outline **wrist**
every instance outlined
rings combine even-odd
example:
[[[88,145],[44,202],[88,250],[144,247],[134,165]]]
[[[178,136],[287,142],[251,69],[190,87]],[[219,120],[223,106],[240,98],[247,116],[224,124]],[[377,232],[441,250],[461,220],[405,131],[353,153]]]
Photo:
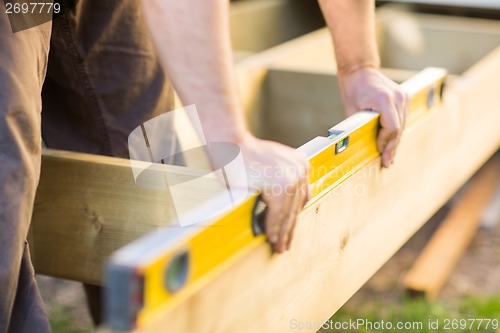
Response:
[[[244,118],[244,113],[238,103],[212,103],[209,105],[204,105],[203,107],[199,107],[199,113],[202,129],[207,143],[212,142],[230,142],[238,144],[244,141],[245,137],[250,134]]]
[[[238,126],[240,127],[224,127],[226,128],[218,127],[213,127],[205,129],[205,136],[207,143],[214,142],[229,142],[237,144],[240,144],[247,140],[252,135],[246,128]]]
[[[352,74],[361,70],[377,70],[377,72],[380,68],[380,65],[378,61],[365,61],[367,62],[363,62],[350,65],[338,65],[337,72],[338,77],[340,78],[348,76]]]

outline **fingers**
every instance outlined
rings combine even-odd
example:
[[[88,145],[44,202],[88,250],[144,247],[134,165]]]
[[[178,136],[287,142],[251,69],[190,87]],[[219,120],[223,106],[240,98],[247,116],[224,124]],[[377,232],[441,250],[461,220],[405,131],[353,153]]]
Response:
[[[400,137],[399,135],[394,136],[390,135],[387,135],[392,137],[387,143],[383,149],[381,153],[382,155],[382,165],[387,168],[391,166],[394,162],[397,146],[399,145]],[[383,129],[381,129],[382,133]]]
[[[404,112],[404,118],[405,120],[403,124],[403,128],[407,127],[406,126],[406,122],[410,107],[410,99],[411,97],[407,92],[403,91],[404,97],[404,103],[402,109],[403,114]]]
[[[310,198],[311,194],[307,174],[308,176],[309,170],[309,164],[305,172],[299,179],[296,196],[295,203],[295,210],[290,216],[290,228],[287,233],[287,237],[284,239],[286,251],[291,248],[291,243],[294,235],[295,225],[296,227],[298,217],[303,208]]]
[[[398,111],[389,100],[378,110],[380,113],[380,122],[381,128],[380,128],[377,140],[377,147],[382,156],[382,165],[385,167],[389,167],[394,161],[395,152],[402,129],[401,121],[405,121],[401,117]]]
[[[385,168],[393,164],[397,146],[406,123],[409,96],[394,82],[386,77],[378,70],[371,68],[361,68],[347,75],[343,75],[339,80],[341,87],[343,103],[348,116],[355,111],[369,109],[379,112],[381,128],[377,140],[377,145],[378,149],[382,155],[382,163]]]
[[[394,163],[395,156],[397,147],[400,141],[401,135],[406,123],[408,107],[408,95],[403,91],[401,90],[396,92],[392,98],[381,98],[382,102],[380,113],[382,118],[380,120],[381,128],[378,135],[377,144],[378,149],[382,155],[382,164],[384,167],[388,167]]]
[[[400,90],[396,93],[395,97],[396,103],[395,103],[399,118],[400,119],[401,131],[405,128],[406,124],[409,106],[409,101],[410,97],[407,92],[403,91],[404,90]]]
[[[293,230],[295,230],[295,227],[297,223],[297,219],[304,206],[307,202],[309,200],[310,196],[309,186],[307,182],[305,182],[305,186],[302,186],[298,189],[300,190],[303,197],[302,203],[300,203],[300,199],[299,198],[299,203],[296,208],[294,222],[293,220],[292,232],[289,233],[289,236],[288,241],[286,245],[287,250],[291,249],[291,245],[294,234]]]
[[[266,233],[269,240],[273,245],[275,251],[281,253],[289,249],[293,235],[298,215],[309,198],[309,186],[307,177],[308,171],[307,164],[302,158],[298,158],[296,165],[296,173],[282,180],[279,187],[275,186],[263,190],[263,199],[268,205],[268,212],[266,216]]]
[[[263,201],[268,205],[268,210],[265,219],[265,228],[267,237],[270,243],[274,246],[276,250],[281,248],[281,244],[280,239],[282,226],[286,223],[289,218],[290,213],[290,208],[294,199],[294,196],[289,196],[281,194],[276,195],[272,194],[267,194],[265,189],[263,195]]]
[[[250,136],[240,145],[246,164],[251,172],[249,176],[255,188],[261,189],[262,199],[267,205],[267,212],[264,220],[267,239],[277,252],[283,252],[290,248],[297,217],[310,197],[309,190],[308,176],[310,167],[307,159],[294,149],[275,142],[261,140]]]
[[[296,191],[293,195],[293,205],[290,207],[286,221],[282,224],[281,229],[279,240],[276,246],[276,251],[280,253],[285,251],[289,249],[289,247],[293,233],[294,228],[296,224],[296,218],[298,213],[297,208],[302,200],[299,193],[298,183],[295,187]]]

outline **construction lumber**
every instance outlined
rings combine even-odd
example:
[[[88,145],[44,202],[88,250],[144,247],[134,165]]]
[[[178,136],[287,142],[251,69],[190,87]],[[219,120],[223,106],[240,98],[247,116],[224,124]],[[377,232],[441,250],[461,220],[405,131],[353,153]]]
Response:
[[[318,135],[326,132],[330,127],[344,119],[344,115],[336,73],[336,65],[330,32],[326,28],[318,30],[255,55],[239,61],[237,66],[240,89],[247,118],[253,133],[262,138],[277,141],[293,147],[297,147]],[[384,73],[397,82],[402,82],[414,75],[415,71],[383,68]]]
[[[300,215],[292,251],[280,256],[270,256],[268,245],[260,246],[198,293],[164,315],[162,320],[143,332],[164,331],[166,326],[171,332],[233,332],[236,326],[239,332],[281,332],[294,331],[290,322],[322,322],[337,310],[452,195],[500,146],[500,133],[497,127],[500,115],[496,106],[500,73],[500,49],[451,82],[445,97],[447,105],[441,110],[433,112],[406,131],[396,158],[397,162],[390,170],[380,169],[380,160],[367,165],[351,178]],[[164,204],[169,194],[136,188],[128,161],[67,153],[45,152],[41,184],[37,198],[30,238],[35,266],[38,272],[97,284],[101,282],[103,262],[113,250],[168,221],[173,217],[172,207]],[[316,57],[328,58],[329,54],[321,51],[332,47],[329,40],[317,41],[313,34],[240,61],[238,65],[243,98],[254,131],[265,137],[274,128],[262,126],[266,111],[269,68],[291,62],[308,64],[322,74],[321,63],[309,63]],[[455,71],[460,74],[473,63],[475,58]],[[327,64],[328,75],[332,75],[331,64]],[[425,65],[437,65],[429,59]],[[317,33],[327,36],[324,30]]]
[[[174,308],[167,309],[159,321],[137,332],[155,332],[167,329],[172,332],[216,332],[220,333],[233,332],[236,327],[239,332],[295,332],[299,324],[310,324],[310,330],[304,326],[303,332],[313,332],[340,307],[482,166],[500,148],[500,133],[496,125],[500,122],[500,114],[495,107],[500,74],[500,48],[450,84],[445,96],[445,107],[430,113],[405,131],[394,165],[389,169],[380,169],[380,159],[367,165],[300,215],[292,248],[287,254],[271,256],[268,245],[263,244],[253,250],[197,293],[183,300]]]
[[[285,142],[292,146],[297,147],[321,134],[327,133],[332,124],[336,124],[342,121],[345,117],[343,110],[337,78],[335,74],[306,71],[270,68],[267,79],[267,90],[266,111],[264,119],[266,138],[274,141]]]
[[[399,0],[399,2],[416,3],[426,4],[433,5],[437,5],[455,7],[477,8],[494,9],[500,9],[500,4],[494,1],[488,0]]]
[[[341,100],[336,75],[336,66],[330,32],[324,28],[278,46],[239,62],[240,80],[245,106],[252,130],[258,135],[264,138],[278,141],[296,147],[328,129],[332,123],[336,123],[343,119]],[[461,74],[498,46],[500,38],[500,22],[490,20],[407,13],[401,5],[383,6],[377,13],[377,24],[383,71],[387,76],[397,82],[402,82],[412,76],[417,70],[430,66],[448,68],[454,77]],[[407,33],[415,37],[413,44],[407,44],[414,39],[408,38]]]
[[[312,31],[324,26],[324,21],[319,7],[317,2],[288,0],[246,0],[231,3],[230,12],[230,29],[233,48],[240,53],[244,51],[248,55],[263,51],[277,45]]]
[[[112,252],[145,234],[175,219],[175,211],[168,191],[160,191],[141,188],[135,184],[130,161],[122,159],[77,153],[47,150],[43,153],[41,178],[37,193],[29,238],[33,262],[37,273],[99,285],[103,283],[103,269],[106,260]],[[262,83],[259,79],[260,75],[265,75],[267,63],[276,57],[283,57],[294,44],[268,52],[264,57],[258,56],[249,67],[242,66],[242,81],[249,83],[249,89],[245,90],[248,101],[260,94]],[[255,113],[258,104],[246,104]],[[200,189],[193,189],[192,193],[200,193]]]
[[[242,61],[238,66],[245,106],[254,131],[259,136],[276,139],[288,144],[297,146],[317,134],[322,134],[329,117],[342,117],[339,112],[335,76],[335,67],[330,39],[325,29],[284,44]],[[123,213],[126,217],[123,223],[121,216],[106,218],[118,227],[104,227],[104,231],[89,233],[81,231],[93,237],[87,238],[87,247],[70,253],[74,258],[76,269],[71,265],[59,264],[65,262],[48,253],[57,252],[62,256],[59,250],[63,244],[61,239],[66,239],[72,244],[80,241],[73,231],[79,228],[64,226],[66,221],[89,221],[80,206],[72,206],[66,201],[59,201],[66,209],[61,208],[56,204],[44,210],[44,204],[37,203],[32,230],[34,258],[37,271],[50,275],[101,284],[102,274],[102,266],[107,255],[119,247],[160,225],[171,216],[168,212],[158,212],[159,207],[155,204],[163,200],[157,196],[149,205],[136,200],[135,204],[128,206],[131,212]],[[317,116],[309,118],[316,123],[303,122],[303,117],[289,117],[286,112],[290,106],[289,112],[295,112],[287,102],[286,85],[292,87],[296,94],[302,88],[307,91],[304,82],[312,82],[321,79],[324,84],[314,85],[318,95],[311,94],[307,102],[322,110]],[[56,193],[63,193],[69,189],[61,189],[49,186],[64,186],[63,182],[45,181],[43,174],[40,190],[48,198]],[[411,75],[411,71],[388,69],[390,77],[400,80]],[[82,171],[88,175],[98,168],[107,168],[105,164],[90,164],[92,168],[83,167]],[[473,96],[485,96],[481,90],[471,97],[470,107],[475,107],[476,100],[484,104],[482,100]],[[81,185],[73,189],[73,200],[81,200]],[[119,172],[110,174],[128,177],[130,170],[124,168]],[[46,179],[56,179],[61,176],[62,172],[55,172]],[[111,205],[101,196],[99,200],[101,206]],[[147,211],[152,218],[141,218],[142,210]],[[108,183],[104,180],[93,184],[98,187]],[[122,186],[107,185],[118,192]],[[471,87],[464,86],[464,96],[470,96],[467,92]],[[48,235],[52,235],[61,243],[54,243]],[[297,99],[296,108],[304,107],[305,103],[300,103]],[[44,170],[48,170],[50,161],[46,160]],[[105,216],[109,209],[98,209]],[[57,159],[52,162],[56,171],[57,167]],[[280,124],[280,119],[287,123],[287,127]],[[166,216],[165,220],[159,221],[159,216]],[[311,75],[319,78],[303,79]],[[332,103],[331,112],[327,109],[330,102]],[[307,109],[302,109],[301,113],[306,114]],[[275,131],[280,132],[280,136],[274,135]],[[92,199],[96,194],[87,194]],[[83,222],[84,227],[88,227],[88,222]],[[92,210],[85,209],[93,216]],[[492,97],[485,95],[486,101]],[[69,215],[64,218],[62,212]],[[323,59],[323,64],[316,59]],[[286,88],[279,88],[280,83]],[[319,55],[313,54],[316,49]],[[328,98],[326,104],[323,98]],[[289,77],[295,75],[296,79]],[[280,97],[279,90],[283,93]],[[304,92],[303,97],[308,97]],[[310,130],[307,125],[312,125]],[[121,184],[126,184],[120,179]]]
[[[446,282],[449,276],[474,237],[481,221],[482,213],[494,195],[500,183],[500,158],[494,158],[486,164],[472,180],[467,184],[465,189],[453,206],[448,214],[417,259],[405,277],[404,284],[410,295],[422,295],[430,299],[435,299]]]
[[[264,108],[265,112],[262,116],[263,124],[261,131],[263,138],[284,143],[294,147],[298,147],[320,134],[326,133],[332,124],[337,124],[345,118],[338,81],[333,62],[331,60],[331,66],[306,65],[290,64],[270,65],[266,79]],[[388,69],[382,69],[383,73],[393,80],[400,83],[411,77],[415,72],[402,70]]]
[[[45,150],[43,154],[41,178],[36,197],[30,233],[28,237],[33,263],[37,273],[99,285],[103,282],[103,271],[106,260],[112,252],[160,226],[164,226],[176,219],[176,212],[169,191],[165,189],[153,189],[139,186],[135,183],[130,160],[62,151]],[[189,169],[190,174],[186,174],[187,169],[173,166],[155,165],[144,175],[151,177],[150,181],[154,182],[158,172],[169,172],[170,177],[182,178],[201,176],[203,172],[196,173],[196,169]],[[206,184],[203,189],[198,188],[185,191],[188,198],[195,195],[208,197],[219,190],[217,181]]]
[[[323,37],[326,31],[322,29],[300,37],[290,41],[274,47],[252,56],[241,60],[237,62],[237,76],[243,104],[246,115],[251,131],[256,135],[260,137],[266,138],[269,126],[267,126],[265,121],[266,107],[268,95],[266,87],[269,67],[275,64],[285,62],[296,54],[301,52],[306,49],[312,48],[318,51],[331,49],[331,43]],[[309,62],[306,58],[302,58],[298,61],[305,63]],[[333,56],[329,60],[333,62]],[[332,50],[328,51],[333,55]]]
[[[500,224],[500,184],[499,182],[496,193],[483,214],[481,221],[481,227],[485,229],[492,229]]]
[[[38,273],[95,284],[102,284],[104,262],[113,251],[152,230],[174,219],[175,213],[171,204],[169,193],[142,189],[134,183],[129,161],[113,158],[75,153],[46,150],[43,155],[42,172],[35,205],[33,219],[29,237],[34,265]],[[242,81],[247,83],[244,95],[247,101],[246,108],[252,114],[257,115],[262,107],[258,102],[266,72],[266,66],[272,59],[284,57],[297,42],[282,46],[251,59],[249,66],[242,65]],[[231,15],[235,25],[238,17],[258,16],[266,12],[265,7],[278,9],[298,7],[285,0],[273,1],[266,0],[233,3]],[[253,123],[256,133],[260,123],[257,118]],[[271,44],[251,47],[252,52]],[[276,43],[283,41],[279,39],[271,42]],[[234,43],[236,47],[243,44]],[[251,27],[240,30],[245,31]]]
[[[447,68],[451,74],[461,74],[471,66],[481,60],[487,54],[496,48],[500,39],[500,21],[496,20],[480,19],[427,14],[419,14],[408,12],[406,6],[396,5],[383,6],[377,13],[379,33],[379,50],[381,55],[382,67],[418,70],[425,67],[431,66]]]
[[[430,66],[447,68],[451,74],[460,75],[474,64],[478,62],[487,54],[497,48],[500,35],[500,22],[495,20],[467,18],[437,15],[412,13],[407,11],[405,6],[395,5],[386,5],[377,11],[377,25],[378,43],[383,68],[410,71],[414,72]],[[324,28],[277,46],[244,60],[244,67],[258,67],[258,63],[275,66],[294,66],[303,67],[306,63],[311,70],[324,69],[335,71],[335,61],[329,30]]]

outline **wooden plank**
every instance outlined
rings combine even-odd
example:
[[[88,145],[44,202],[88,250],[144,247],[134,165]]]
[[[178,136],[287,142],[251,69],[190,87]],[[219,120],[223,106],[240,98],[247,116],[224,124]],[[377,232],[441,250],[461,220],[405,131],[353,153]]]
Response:
[[[494,1],[488,0],[397,0],[400,2],[414,3],[418,3],[434,5],[443,5],[452,7],[461,6],[459,7],[475,8],[496,9],[500,9],[500,3]]]
[[[409,13],[406,6],[392,5],[383,7],[377,11],[378,26],[381,30],[381,42],[379,46],[383,67],[396,68],[402,68],[416,70],[430,66],[447,68],[451,74],[461,74],[470,67],[482,59],[484,55],[492,51],[499,45],[500,35],[500,21],[494,20],[467,18],[439,15]]]
[[[428,66],[446,67],[453,74],[461,74],[497,46],[500,39],[500,22],[491,20],[449,17],[445,16],[410,13],[402,11],[400,6],[385,6],[377,11],[378,22],[378,39],[384,73],[397,82],[402,82],[417,71]],[[304,142],[303,139],[311,136],[312,130],[302,134],[303,128],[295,138],[284,128],[279,130],[280,122],[290,119],[285,110],[276,113],[273,108],[277,106],[276,98],[273,94],[279,91],[284,94],[289,87],[291,92],[288,96],[293,100],[299,100],[293,97],[301,85],[300,81],[293,80],[288,84],[280,80],[281,88],[275,83],[269,83],[269,68],[300,72],[303,80],[308,81],[304,76],[310,73],[336,75],[336,66],[330,33],[324,28],[242,60],[238,62],[238,73],[243,102],[251,130],[260,137],[276,140],[296,146]],[[321,120],[335,121],[340,118],[337,112],[341,109],[338,102],[331,107],[333,115],[323,115],[313,120],[313,128]],[[327,100],[338,100],[328,96],[327,89],[334,89],[331,94],[337,97],[336,82],[324,76],[326,90],[322,89]],[[418,45],[409,45],[404,42],[412,39],[407,37],[406,31],[413,34],[421,41]],[[305,106],[305,103],[300,103],[292,110]],[[300,95],[311,101],[305,92]],[[283,99],[284,105],[292,106]]]
[[[333,58],[322,51],[331,48],[328,31],[322,30],[274,48],[257,56],[246,59],[239,64],[240,75],[246,110],[252,120],[254,132],[263,137],[270,137],[291,145],[297,145],[302,143],[295,138],[302,136],[304,142],[313,135],[322,133],[322,129],[334,123],[335,119],[330,123],[328,117],[332,116],[323,100],[335,103],[335,93],[330,94],[336,83],[334,77],[335,71]],[[71,272],[72,265],[60,272],[59,260],[46,255],[42,250],[46,245],[40,241],[45,238],[48,247],[57,252],[57,248],[49,237],[39,236],[34,246],[45,255],[33,255],[39,272],[95,283],[99,283],[102,276],[101,267],[105,256],[118,246],[122,245],[157,226],[159,222],[157,217],[147,219],[144,226],[135,226],[124,222],[122,231],[111,232],[112,228],[105,228],[111,233],[103,232],[95,233],[89,240],[90,251],[75,251],[74,255],[78,255],[83,262],[78,269]],[[271,66],[275,68],[295,68],[299,75],[289,85],[296,85],[295,92],[306,82],[303,75],[311,75],[321,77],[329,83],[317,86],[319,94],[315,100],[315,106],[324,109],[315,120],[321,120],[320,127],[309,130],[299,121],[302,117],[292,118],[286,115],[288,105],[286,93],[282,95],[281,102],[277,103],[279,95],[274,87],[282,81],[274,77],[268,82],[268,70]],[[59,230],[56,238],[77,241],[71,229],[56,226],[65,220],[55,213],[46,212],[42,215],[35,210],[34,227],[37,233],[45,233],[47,229],[53,234]],[[70,220],[88,218],[81,212],[82,208],[78,205],[69,216]],[[408,76],[411,71],[392,71],[391,77],[396,73],[402,77]],[[324,67],[318,67],[317,57],[324,59]],[[291,119],[296,121],[280,127],[280,121],[284,123]],[[134,212],[128,215],[137,217],[139,201]],[[92,168],[88,169],[83,168],[82,172],[93,170],[96,165],[92,164]],[[332,111],[341,109],[337,100],[337,107],[332,107]],[[42,188],[50,188],[42,179]],[[78,200],[77,188],[72,199]],[[268,88],[275,97],[270,100]],[[91,252],[102,252],[94,258]],[[119,224],[119,220],[112,218],[112,223]],[[280,135],[275,135],[272,131],[281,131]],[[117,174],[125,176],[124,169]],[[158,208],[147,209],[154,213]],[[319,55],[317,56],[310,50],[316,50]],[[53,172],[53,178],[57,177],[57,172]],[[67,205],[67,201],[61,201],[62,205]],[[306,105],[297,103],[297,107]],[[48,219],[53,222],[47,222],[43,220]],[[107,212],[103,207],[100,211]],[[106,205],[104,200],[100,205]],[[267,126],[258,125],[267,123]],[[50,195],[49,189],[46,194]],[[90,215],[93,216],[92,209]]]
[[[454,268],[471,242],[480,224],[482,213],[497,189],[500,179],[500,157],[488,162],[471,181],[456,202],[438,229],[434,234],[405,277],[404,285],[411,295],[423,295],[430,299],[435,299]]]
[[[47,200],[37,201],[33,227],[35,239],[33,243],[34,254],[34,258],[38,271],[63,277],[95,283],[99,283],[102,276],[101,267],[104,259],[111,251],[162,223],[159,217],[170,216],[168,211],[162,212],[155,203],[162,202],[161,196],[149,205],[138,200],[122,213],[108,207],[118,207],[115,203],[109,204],[100,196],[99,209],[81,208],[85,205],[68,204],[71,200],[85,202],[90,199],[78,199],[82,194],[77,187],[61,193],[69,192],[66,200],[61,199],[58,203],[70,207],[64,210],[65,217],[59,211],[56,204],[47,207]],[[284,44],[242,61],[238,66],[244,103],[254,131],[258,136],[280,139],[272,131],[282,131],[279,136],[281,141],[293,145],[300,144],[290,127],[295,128],[297,137],[303,134],[305,140],[314,135],[312,130],[301,130],[302,123],[289,123],[280,129],[279,122],[291,118],[286,116],[286,95],[282,95],[280,111],[274,114],[274,107],[278,106],[277,98],[269,99],[269,89],[275,89],[275,84],[268,85],[268,68],[295,68],[300,74],[294,84],[300,89],[304,75],[310,72],[314,75],[321,76],[330,83],[318,87],[324,90],[323,96],[328,96],[334,86],[335,67],[329,34],[325,29]],[[83,264],[77,265],[75,259],[73,264],[64,269],[57,256],[51,256],[47,254],[58,251],[66,238],[69,243],[81,240],[74,233],[71,227],[64,226],[65,218],[72,221],[88,221],[82,224],[86,230],[92,216],[105,216],[109,211],[113,217],[106,223],[113,223],[116,227],[107,227],[99,231],[78,231],[89,236],[83,237],[88,246],[86,250],[76,248],[70,255],[79,258]],[[79,170],[77,175],[90,174],[91,171],[105,175],[104,166],[86,161],[83,167],[68,165],[69,170]],[[45,197],[49,198],[55,186],[63,185],[62,181],[58,183],[50,184],[42,177],[40,193],[45,193]],[[63,177],[72,173],[54,171],[46,177]],[[320,112],[317,118],[322,120],[331,116],[323,103],[324,112]],[[140,218],[139,207],[146,207],[147,217],[144,222]],[[127,177],[127,168],[116,168],[120,170],[113,176]],[[402,77],[408,76],[411,71],[393,71]],[[320,135],[323,127],[330,126],[326,119],[318,129]],[[51,162],[57,171],[57,161],[45,162],[47,168]],[[54,243],[50,239],[49,234],[60,240]],[[137,196],[146,198],[151,194],[142,193]],[[87,197],[92,199],[96,194],[86,193]],[[261,126],[270,120],[274,120],[266,126]],[[321,103],[322,98],[317,97],[316,102]],[[85,179],[76,176],[70,179]],[[129,199],[123,192],[120,196]],[[328,97],[329,102],[336,100]],[[274,82],[280,82],[275,76]],[[100,186],[96,181],[93,186]],[[119,184],[117,191],[122,188]],[[44,249],[51,249],[47,253]],[[277,94],[276,90],[271,94]]]
[[[244,107],[252,132],[262,138],[278,141],[295,147],[320,134],[344,118],[336,74],[336,65],[331,36],[328,29],[324,28],[313,32],[260,53],[242,60],[238,62],[238,76]],[[417,72],[412,70],[384,68],[383,72],[389,77],[397,82],[403,82]]]
[[[155,332],[166,328],[173,332],[233,332],[236,326],[239,332],[295,332],[294,324],[300,322],[322,323],[361,287],[399,248],[429,218],[455,193],[500,146],[500,132],[497,127],[500,117],[496,106],[497,88],[500,84],[500,48],[450,86],[445,96],[447,105],[441,110],[433,112],[405,131],[394,166],[389,169],[381,169],[379,160],[368,165],[300,215],[291,252],[277,256],[270,256],[269,247],[263,244],[222,274],[205,288],[176,307],[167,311],[158,322],[139,332]],[[311,333],[315,329],[303,329]]]
[[[176,213],[169,191],[149,189],[136,185],[129,160],[86,154],[47,150],[43,152],[41,179],[37,192],[29,238],[32,260],[37,273],[81,281],[92,284],[101,284],[103,280],[103,270],[106,260],[112,252],[160,226],[166,225],[175,219]],[[184,168],[157,165],[151,170],[166,171],[173,177],[184,178],[203,174],[194,174],[192,169],[188,175]],[[214,182],[208,182],[204,189],[195,188],[188,192],[207,197],[221,189],[215,180]],[[149,176],[154,177],[158,176],[150,172]],[[153,183],[157,178],[150,178]]]
[[[404,6],[392,5],[386,5],[377,11],[377,29],[379,50],[381,54],[382,67],[417,71],[423,68],[431,66],[447,68],[453,74],[461,74],[497,47],[500,36],[500,22],[495,20],[464,18],[429,14],[409,13]],[[292,51],[273,60],[270,64],[290,66],[295,64],[301,66],[306,63],[312,68],[335,68],[334,54],[328,29],[325,28],[293,41],[294,46]]]
[[[267,102],[264,117],[265,131],[264,138],[284,143],[297,147],[319,135],[325,135],[332,126],[340,122],[345,118],[336,74],[331,74],[318,72],[282,69],[273,69],[269,71],[266,84]]]
[[[496,227],[496,226],[500,224],[500,183],[498,186],[496,193],[481,218],[481,227],[485,229],[492,229]]]
[[[34,209],[34,214],[29,238],[33,262],[38,273],[95,284],[102,284],[105,259],[115,250],[159,226],[163,225],[176,218],[169,192],[143,189],[135,185],[129,161],[115,158],[75,153],[46,150],[43,156],[42,173]],[[249,83],[249,89],[245,90],[248,103],[247,110],[264,109],[258,102],[263,79],[269,61],[282,57],[297,46],[295,42],[274,49],[260,56],[243,62],[241,68],[243,81]],[[181,127],[186,128],[180,119],[175,120],[182,123]],[[193,142],[188,142],[187,146],[193,146]]]
[[[256,135],[260,137],[265,137],[266,133],[264,116],[265,114],[265,106],[267,102],[266,82],[269,67],[274,64],[283,62],[306,49],[312,48],[318,50],[317,45],[325,45],[324,35],[326,31],[320,30],[295,39],[239,61],[237,65],[237,75],[240,93],[242,97],[242,101],[250,129]],[[307,63],[307,59],[301,58],[301,61]]]
[[[265,89],[266,98],[264,102],[264,110],[262,116],[261,136],[266,139],[281,142],[293,147],[297,147],[319,135],[325,135],[332,126],[342,121],[345,117],[334,63],[331,59],[331,66],[323,66],[294,63],[271,65],[267,74]],[[384,74],[395,81],[401,83],[416,73],[412,71],[389,69],[383,69]]]
[[[324,21],[318,5],[316,2],[288,0],[248,0],[231,3],[230,12],[230,29],[233,49],[250,53],[257,53],[277,45],[324,26]]]

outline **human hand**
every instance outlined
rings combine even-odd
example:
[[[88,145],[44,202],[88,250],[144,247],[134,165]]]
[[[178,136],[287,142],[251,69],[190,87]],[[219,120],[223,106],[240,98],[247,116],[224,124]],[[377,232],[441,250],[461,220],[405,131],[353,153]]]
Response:
[[[378,134],[377,145],[379,151],[382,155],[382,166],[389,167],[394,161],[395,154],[405,125],[408,108],[408,98],[406,93],[394,82],[382,74],[379,70],[368,67],[364,67],[348,73],[339,73],[339,79],[342,95],[342,99],[346,115],[351,115],[356,112],[362,110],[372,110],[380,113],[380,129]]]
[[[304,156],[294,149],[279,143],[257,139],[248,133],[239,145],[244,159],[251,187],[260,189],[262,193],[262,199],[268,206],[265,222],[266,237],[273,246],[275,251],[280,253],[289,249],[292,239],[297,217],[309,198],[309,192],[308,175],[309,165]]]

